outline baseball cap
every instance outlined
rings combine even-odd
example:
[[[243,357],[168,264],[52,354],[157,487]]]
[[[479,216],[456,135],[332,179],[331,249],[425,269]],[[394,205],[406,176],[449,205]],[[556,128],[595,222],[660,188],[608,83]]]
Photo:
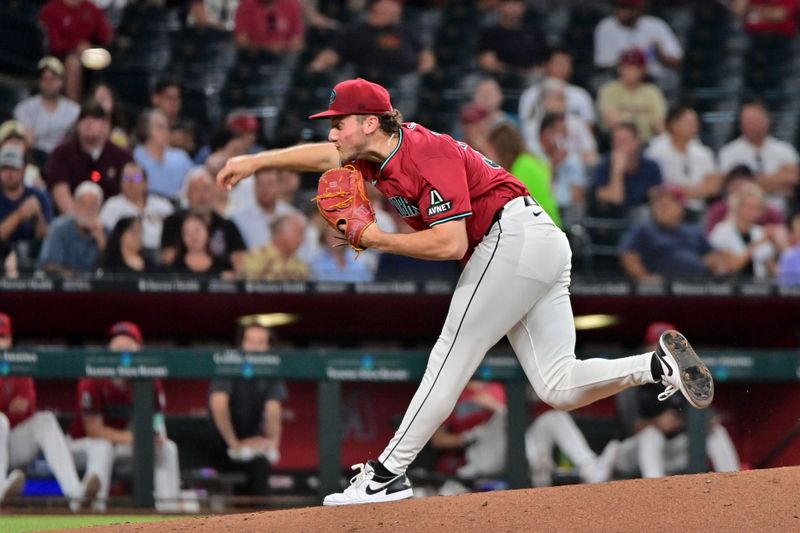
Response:
[[[37,64],[37,71],[41,72],[41,71],[45,69],[49,69],[59,76],[64,76],[64,67],[62,62],[57,58],[53,56],[46,56],[40,60]]]
[[[25,157],[23,149],[19,146],[8,144],[0,149],[0,168],[10,167],[17,169],[21,169],[25,168]]]
[[[659,321],[652,323],[647,327],[645,337],[645,344],[654,344],[658,342],[660,337],[665,331],[677,329],[675,325],[671,323]]]
[[[19,121],[12,119],[4,122],[0,125],[0,144],[11,137],[16,137],[27,141],[27,131],[24,125]]]
[[[460,121],[464,124],[472,124],[480,121],[486,118],[489,114],[487,110],[478,104],[472,103],[463,108],[460,114]]]
[[[645,54],[641,50],[637,48],[633,48],[624,52],[620,55],[619,62],[620,65],[633,65],[641,67],[645,66],[647,60]]]
[[[680,203],[684,204],[686,199],[684,191],[681,188],[674,185],[667,184],[663,184],[651,188],[649,192],[649,196],[652,201],[662,196],[667,195],[671,196]]]
[[[8,314],[4,313],[0,313],[0,337],[12,337],[12,325],[11,320]]]
[[[237,132],[254,132],[258,130],[258,119],[253,115],[244,111],[234,112],[229,115],[227,121],[227,126],[231,129]]]
[[[328,110],[308,116],[312,119],[318,119],[355,114],[380,114],[393,111],[393,109],[388,91],[380,85],[361,78],[358,78],[341,82],[334,87],[330,96]]]
[[[143,344],[143,337],[140,329],[138,325],[130,321],[120,321],[111,326],[108,332],[108,336],[109,340],[120,335],[124,335],[131,338],[139,344]]]

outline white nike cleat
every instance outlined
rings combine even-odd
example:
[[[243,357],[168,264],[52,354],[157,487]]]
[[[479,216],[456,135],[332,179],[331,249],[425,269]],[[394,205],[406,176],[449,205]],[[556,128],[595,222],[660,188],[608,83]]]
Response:
[[[373,465],[376,461],[369,461],[364,464],[355,464],[351,468],[359,471],[350,481],[350,485],[341,493],[337,493],[326,496],[323,502],[323,506],[333,506],[376,503],[395,501],[413,497],[413,491],[405,474],[400,474],[392,478],[384,479],[376,476]]]
[[[15,469],[9,474],[0,488],[0,502],[1,502],[10,497],[12,498],[20,496],[22,494],[25,484],[26,479],[25,475],[21,470]]]
[[[665,391],[658,395],[658,400],[663,401],[672,396],[675,392],[680,391],[691,405],[699,409],[707,408],[712,402],[714,394],[714,388],[713,379],[709,370],[696,353],[683,335],[674,330],[669,330],[662,333],[654,355],[659,359],[663,369],[662,382],[666,387]]]

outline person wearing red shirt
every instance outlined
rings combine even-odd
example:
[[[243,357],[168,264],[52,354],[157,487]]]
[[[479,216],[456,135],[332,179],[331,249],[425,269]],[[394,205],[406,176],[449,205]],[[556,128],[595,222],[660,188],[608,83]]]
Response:
[[[65,68],[65,95],[76,102],[80,101],[82,94],[82,69],[79,57],[82,52],[94,45],[105,45],[111,41],[112,31],[105,14],[90,0],[50,0],[41,10],[39,18],[46,31],[49,53],[63,61]]]
[[[344,492],[326,496],[323,505],[345,505],[392,501],[414,496],[405,471],[452,410],[460,394],[490,348],[507,336],[538,397],[556,409],[573,410],[633,386],[661,382],[667,389],[658,397],[665,399],[680,391],[697,408],[706,408],[713,399],[712,375],[678,331],[665,332],[656,351],[617,359],[578,359],[575,354],[576,334],[570,301],[571,253],[567,238],[516,177],[466,144],[412,122],[404,124],[401,113],[393,107],[387,89],[359,77],[339,83],[333,88],[327,111],[311,115],[311,119],[330,118],[329,143],[308,144],[231,158],[216,179],[221,186],[231,187],[260,168],[324,171],[346,163],[354,166],[389,200],[414,233],[386,233],[375,224],[368,224],[356,246],[428,260],[462,260],[464,269],[455,289],[443,330],[432,350],[424,376],[395,435],[378,459],[354,467],[359,471]]]
[[[265,50],[278,55],[298,51],[302,48],[304,41],[304,35],[305,31],[302,6],[298,0],[242,0],[235,17],[235,39],[238,47],[259,50]]]
[[[0,502],[7,498],[20,495],[25,484],[25,475],[20,468],[32,462],[41,450],[64,495],[69,499],[70,508],[74,511],[79,510],[83,499],[93,499],[100,487],[100,479],[91,471],[80,481],[63,433],[54,414],[49,411],[37,411],[37,399],[33,379],[29,377],[0,377]],[[9,350],[13,343],[11,319],[6,313],[0,313],[0,350]],[[15,469],[7,475],[9,467]]]
[[[788,37],[792,37],[797,34],[798,14],[800,3],[796,0],[733,0],[730,9],[744,21],[745,30],[751,34],[763,34],[782,35]]]

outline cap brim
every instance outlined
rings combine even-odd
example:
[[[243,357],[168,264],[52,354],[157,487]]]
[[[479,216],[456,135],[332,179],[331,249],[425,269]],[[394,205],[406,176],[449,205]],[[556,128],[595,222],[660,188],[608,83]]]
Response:
[[[341,116],[345,116],[353,113],[347,113],[331,109],[326,111],[314,114],[307,117],[310,119],[322,119],[332,117]]]

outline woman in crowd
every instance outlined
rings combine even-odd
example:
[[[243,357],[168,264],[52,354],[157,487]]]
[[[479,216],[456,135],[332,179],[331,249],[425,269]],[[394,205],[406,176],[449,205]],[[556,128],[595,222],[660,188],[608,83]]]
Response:
[[[209,234],[205,221],[198,215],[189,212],[183,221],[181,228],[181,239],[178,245],[178,250],[175,259],[167,270],[172,273],[187,274],[205,274],[213,276],[221,276],[226,279],[233,279],[232,264],[226,259],[216,257],[209,252]]]
[[[117,221],[109,236],[101,266],[104,273],[121,274],[131,274],[151,272],[155,269],[155,265],[149,260],[143,252],[142,229],[141,220],[137,217],[123,217]]]

